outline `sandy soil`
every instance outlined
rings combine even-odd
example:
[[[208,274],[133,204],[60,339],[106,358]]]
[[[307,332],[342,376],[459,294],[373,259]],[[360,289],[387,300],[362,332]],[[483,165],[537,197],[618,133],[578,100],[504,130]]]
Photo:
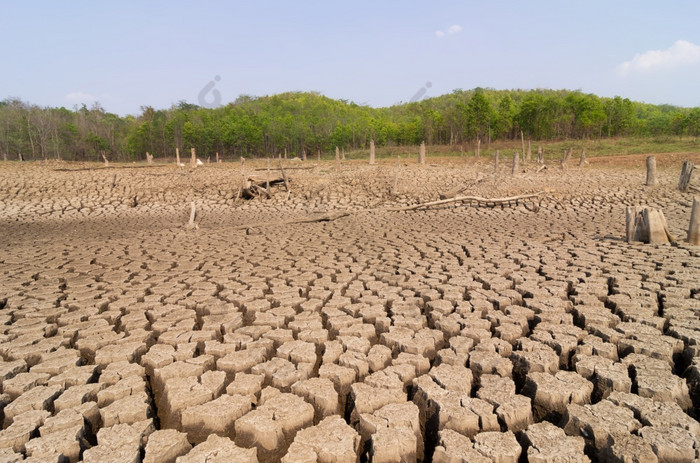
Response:
[[[647,461],[692,461],[700,456],[700,386],[700,248],[684,244],[693,194],[676,190],[681,160],[698,155],[658,155],[660,185],[644,187],[644,156],[590,159],[586,167],[552,165],[537,174],[535,164],[524,164],[515,176],[504,162],[496,173],[491,159],[431,159],[422,167],[413,160],[384,160],[374,167],[359,161],[286,163],[291,193],[276,185],[272,199],[241,200],[237,193],[249,175],[265,179],[264,163],[206,165],[193,169],[168,165],[103,167],[98,165],[58,163],[0,163],[0,382],[3,425],[0,434],[0,460],[71,461],[349,461],[516,461],[525,456],[537,462],[564,456],[572,461],[637,459]],[[677,242],[671,246],[624,243],[624,206],[645,205],[662,208]],[[387,209],[462,194],[493,198],[545,191],[541,198],[503,207],[450,205],[418,211],[392,212]],[[289,222],[343,209],[353,213],[335,220],[307,224]],[[191,201],[197,206],[196,229],[187,228]]]

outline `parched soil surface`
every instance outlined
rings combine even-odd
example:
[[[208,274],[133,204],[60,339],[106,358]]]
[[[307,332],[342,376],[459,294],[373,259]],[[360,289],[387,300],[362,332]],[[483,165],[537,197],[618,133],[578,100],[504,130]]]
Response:
[[[173,462],[342,462],[695,461],[700,455],[700,249],[684,243],[693,194],[676,190],[682,159],[659,154],[659,186],[645,187],[643,166],[595,160],[585,167],[551,165],[538,173],[535,164],[524,164],[514,177],[504,161],[496,173],[491,160],[429,159],[428,165],[388,160],[373,167],[360,162],[285,162],[290,192],[281,184],[272,187],[272,199],[241,200],[239,190],[249,176],[266,179],[265,163],[203,165],[195,169],[165,165],[108,167],[60,163],[0,163],[0,411],[0,461]],[[668,246],[624,242],[625,205],[661,207],[677,242]],[[389,209],[461,195],[495,198],[541,192],[540,197],[504,206],[454,204],[400,213]],[[196,207],[195,227],[187,227],[192,202]],[[341,211],[334,220],[302,221]],[[273,163],[272,179],[281,176]]]

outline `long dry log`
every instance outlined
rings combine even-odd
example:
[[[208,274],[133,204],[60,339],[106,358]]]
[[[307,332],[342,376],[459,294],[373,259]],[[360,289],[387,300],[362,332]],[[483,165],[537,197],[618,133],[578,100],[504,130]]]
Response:
[[[473,202],[496,205],[509,203],[541,196],[545,191],[535,193],[501,198],[485,198],[474,196],[465,196],[423,203],[415,205],[399,208],[377,208],[352,211],[347,210],[334,212],[298,219],[292,219],[283,221],[267,222],[252,224],[236,227],[235,229],[242,230],[244,229],[249,231],[265,227],[312,223],[332,221],[341,218],[354,214],[364,213],[377,211],[386,212],[405,212],[435,206],[458,202]],[[535,211],[540,208],[536,208],[530,209]]]
[[[475,196],[460,196],[453,198],[428,202],[400,208],[385,209],[388,211],[396,212],[403,211],[410,211],[435,206],[459,202],[475,202],[481,204],[488,204],[497,205],[506,204],[532,198],[538,197],[545,193],[544,191],[540,191],[540,192],[515,196],[499,198],[486,198]]]

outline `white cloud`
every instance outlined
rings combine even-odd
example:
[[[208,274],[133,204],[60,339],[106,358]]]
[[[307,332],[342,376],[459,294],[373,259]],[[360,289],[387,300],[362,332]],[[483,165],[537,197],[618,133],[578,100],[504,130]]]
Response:
[[[463,29],[460,25],[453,25],[444,30],[439,30],[435,31],[435,33],[436,37],[441,38],[447,35],[450,35],[458,33]]]
[[[96,97],[90,94],[78,91],[79,92],[71,92],[66,95],[66,99],[72,102],[82,102],[80,103],[88,102],[92,102],[97,101]]]
[[[668,69],[700,62],[700,46],[684,40],[678,40],[671,46],[664,50],[651,50],[640,54],[636,54],[632,60],[621,63],[616,69],[618,74],[623,77],[632,72],[650,72],[660,70]]]

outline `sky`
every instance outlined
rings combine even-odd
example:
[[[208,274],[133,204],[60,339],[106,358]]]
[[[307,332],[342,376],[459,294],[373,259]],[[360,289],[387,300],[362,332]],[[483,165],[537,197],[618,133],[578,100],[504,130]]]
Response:
[[[263,96],[289,91],[315,91],[330,97],[378,107],[479,87],[499,89],[569,89],[610,97],[618,95],[635,101],[691,107],[700,106],[700,3],[696,0],[651,1],[643,0],[593,0],[578,2],[556,0],[404,1],[196,1],[18,1],[0,0],[0,100],[14,96],[38,106],[67,107],[98,102],[110,113],[140,115],[142,105],[165,109],[181,101],[209,107],[234,101],[240,95]]]

